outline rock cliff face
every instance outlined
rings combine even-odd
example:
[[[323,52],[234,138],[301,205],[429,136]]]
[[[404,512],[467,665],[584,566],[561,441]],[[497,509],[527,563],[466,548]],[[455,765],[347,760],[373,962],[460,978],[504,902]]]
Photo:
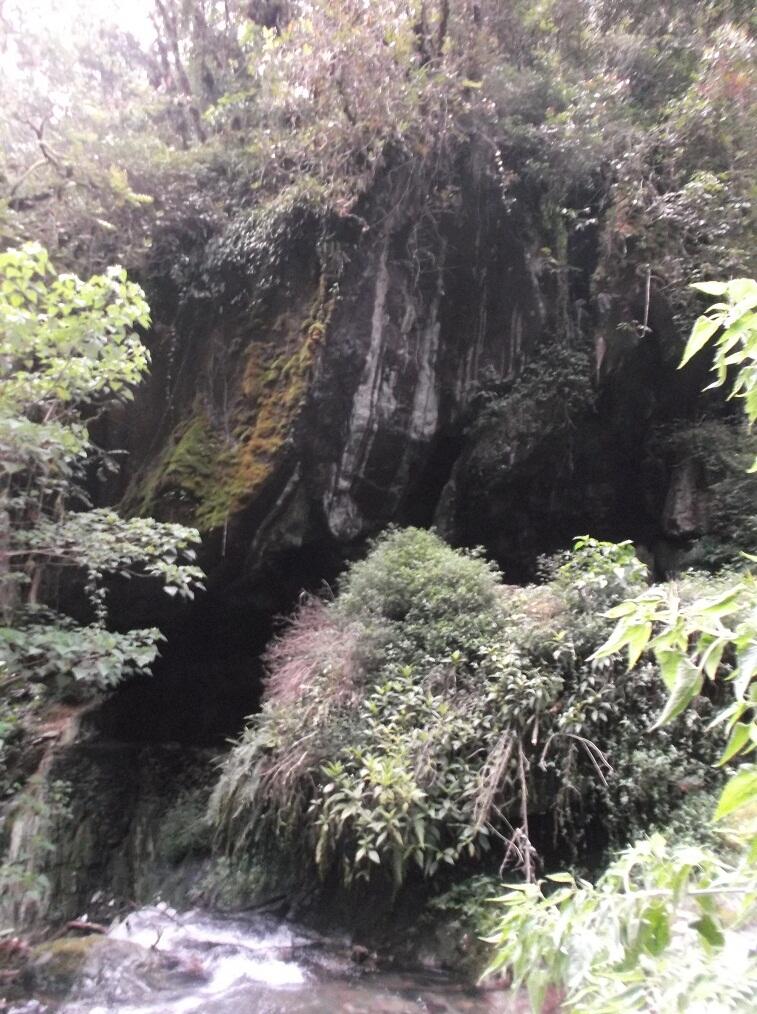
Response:
[[[159,836],[170,812],[182,823],[209,766],[203,747],[218,748],[257,706],[261,684],[260,653],[274,630],[277,616],[290,610],[302,589],[320,589],[387,524],[435,525],[453,545],[483,545],[513,582],[533,578],[539,554],[565,547],[577,533],[638,541],[652,566],[669,567],[680,543],[707,526],[704,471],[693,460],[653,452],[656,430],[696,413],[703,376],[675,370],[681,344],[661,295],[628,268],[608,287],[600,253],[601,213],[591,209],[586,228],[570,230],[544,196],[527,190],[505,194],[472,154],[443,188],[410,167],[400,167],[351,211],[325,213],[306,193],[262,210],[238,210],[224,223],[179,222],[155,234],[155,260],[143,279],[154,312],[152,375],[129,412],[107,421],[106,442],[129,452],[120,486],[107,493],[132,511],[195,524],[203,531],[208,590],[187,610],[156,591],[134,600],[124,588],[113,588],[114,611],[126,623],[162,624],[168,638],[153,677],[132,681],[88,715],[87,735],[51,750],[48,778],[77,786],[74,808],[58,832],[52,880],[55,911],[73,916],[95,895],[142,899],[173,875]],[[178,872],[177,897],[186,888]]]
[[[128,509],[195,524],[204,532],[209,591],[192,612],[169,623],[170,637],[156,684],[126,690],[105,718],[121,736],[209,741],[232,730],[255,705],[254,659],[271,632],[271,617],[290,608],[301,588],[316,588],[388,523],[436,525],[453,544],[482,544],[513,581],[532,577],[538,555],[565,546],[582,531],[609,538],[635,538],[655,557],[660,540],[680,535],[680,520],[671,521],[668,464],[649,468],[647,442],[653,427],[692,412],[702,377],[675,371],[680,345],[663,298],[629,269],[613,291],[598,291],[600,211],[576,230],[539,193],[503,193],[474,150],[444,188],[409,166],[398,167],[350,212],[325,214],[304,194],[269,209],[245,212],[185,244],[187,266],[147,278],[155,317],[152,378],[109,440],[130,450],[122,500]]]
[[[187,749],[175,743],[143,744],[114,741],[101,735],[90,706],[53,705],[33,729],[26,758],[37,767],[26,774],[25,788],[8,813],[5,862],[8,871],[0,904],[0,916],[17,927],[62,922],[89,913],[89,919],[110,919],[122,905],[163,895],[187,904],[199,895],[207,867],[210,832],[203,822],[209,787],[216,775],[215,750]]]

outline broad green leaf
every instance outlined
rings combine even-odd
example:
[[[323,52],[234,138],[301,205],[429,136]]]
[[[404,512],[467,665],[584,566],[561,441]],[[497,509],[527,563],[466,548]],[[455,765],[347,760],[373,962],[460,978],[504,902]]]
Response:
[[[638,607],[637,603],[634,601],[626,601],[618,605],[607,611],[604,615],[610,619],[619,619],[633,614],[637,611]]]
[[[719,766],[726,764],[744,748],[750,741],[750,735],[752,727],[750,723],[739,722],[734,727],[730,735],[729,740],[725,749],[717,764]]]
[[[713,296],[724,295],[727,291],[727,283],[712,281],[708,282],[692,283],[690,287],[709,295],[715,295]]]
[[[736,303],[749,302],[752,306],[757,305],[757,281],[751,278],[735,278],[726,283],[729,299]]]
[[[652,630],[652,625],[649,621],[641,624],[635,625],[629,628],[626,634],[628,649],[628,669],[633,669],[642,653],[648,644]]]
[[[757,766],[750,765],[744,767],[727,782],[721,794],[714,816],[716,822],[744,807],[757,802]]]
[[[715,680],[727,642],[723,638],[714,641],[706,650],[700,664],[702,669],[707,677],[711,680]]]
[[[679,367],[680,368],[687,364],[693,356],[701,350],[718,330],[721,325],[720,320],[714,320],[705,316],[700,316],[696,321],[686,345],[684,351]]]
[[[682,658],[678,666],[673,686],[668,699],[661,714],[653,725],[655,729],[669,723],[681,713],[700,692],[703,681],[702,672],[687,658]]]
[[[589,656],[589,660],[599,660],[615,654],[622,650],[628,643],[628,625],[621,621],[607,639],[593,654]]]
[[[674,650],[658,650],[655,654],[656,660],[659,666],[662,678],[669,692],[672,692],[675,685],[678,674],[679,667],[684,657],[682,652]]]
[[[743,599],[743,588],[737,587],[728,590],[713,600],[704,600],[696,602],[691,606],[691,611],[694,615],[698,614],[709,617],[718,617],[731,614],[741,607]]]

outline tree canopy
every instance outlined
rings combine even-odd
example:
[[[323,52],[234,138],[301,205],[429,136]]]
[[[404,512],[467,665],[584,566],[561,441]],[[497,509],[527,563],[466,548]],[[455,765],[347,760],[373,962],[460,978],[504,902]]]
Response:
[[[0,15],[5,23],[0,190],[0,233],[8,240],[41,239],[59,260],[100,271],[118,253],[131,267],[151,256],[155,226],[187,215],[224,219],[236,207],[258,207],[286,188],[313,194],[345,216],[384,172],[403,163],[428,184],[438,211],[453,201],[454,167],[461,151],[478,148],[487,173],[499,182],[505,200],[518,199],[530,186],[576,232],[601,219],[604,253],[596,284],[600,292],[630,263],[651,274],[690,323],[692,302],[685,297],[687,281],[747,273],[749,173],[755,155],[750,113],[754,99],[748,5],[732,0],[679,4],[607,0],[545,0],[504,4],[491,0],[452,4],[442,0],[292,0],[276,2],[154,0],[146,5],[145,32],[139,38],[83,0],[60,9],[67,28],[62,44],[57,22],[37,17],[35,5],[5,0]]]
[[[141,519],[125,519],[109,508],[92,508],[87,490],[89,474],[116,469],[114,456],[93,444],[89,426],[105,409],[133,398],[133,389],[148,369],[149,355],[136,330],[150,321],[142,290],[118,266],[85,281],[72,274],[57,274],[42,246],[32,244],[0,253],[0,605],[0,690],[8,724],[15,704],[21,705],[48,687],[64,693],[76,683],[84,690],[109,689],[126,675],[150,670],[161,635],[156,628],[118,632],[108,625],[107,578],[147,576],[159,580],[172,595],[191,596],[203,575],[192,562],[199,537],[193,529]],[[85,595],[85,609],[72,608],[77,584]]]

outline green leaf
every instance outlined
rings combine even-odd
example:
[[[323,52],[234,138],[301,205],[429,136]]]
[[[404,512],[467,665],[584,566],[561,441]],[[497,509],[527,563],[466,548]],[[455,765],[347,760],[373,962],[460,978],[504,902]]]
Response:
[[[718,821],[744,807],[757,802],[757,766],[750,765],[743,768],[727,782],[722,792],[713,818]]]
[[[729,738],[727,745],[722,755],[718,761],[716,766],[721,766],[727,763],[743,749],[751,740],[751,733],[752,727],[751,723],[739,722],[734,727]]]
[[[621,621],[605,642],[593,653],[589,657],[589,661],[599,660],[616,654],[622,650],[628,642],[627,625]]]
[[[751,306],[757,305],[757,282],[751,278],[737,278],[729,280],[726,284],[728,296],[733,302],[738,303],[744,302]]]
[[[757,671],[757,643],[752,643],[747,646],[746,650],[738,653],[738,666],[734,683],[734,690],[736,697],[740,700],[744,699],[749,686]]]
[[[692,283],[690,287],[706,294],[716,296],[725,294],[728,288],[727,283],[713,281],[709,282]]]
[[[648,644],[652,630],[652,625],[649,621],[631,627],[627,630],[626,635],[628,646],[628,669],[633,669],[642,653]]]
[[[684,351],[679,367],[680,368],[687,364],[692,357],[701,350],[718,330],[721,325],[720,321],[716,319],[714,320],[706,316],[700,316],[696,321],[686,345]]]
[[[668,912],[664,904],[656,903],[646,909],[642,917],[642,931],[640,935],[640,944],[645,951],[654,957],[658,957],[665,949],[669,945],[671,937]]]
[[[723,639],[717,639],[707,648],[701,662],[701,668],[709,679],[713,681],[716,677],[727,642]]]
[[[546,877],[547,880],[557,883],[569,884],[570,885],[575,885],[574,877],[569,872],[557,872],[559,873],[549,874]]]
[[[706,914],[691,924],[705,941],[709,945],[716,948],[722,947],[725,943],[725,938],[720,928],[711,915]]]
[[[610,619],[619,619],[634,614],[638,607],[636,601],[625,601],[607,611],[604,615]]]
[[[674,688],[678,674],[679,667],[684,657],[682,652],[674,650],[658,650],[655,655],[664,683],[670,693]]]
[[[732,614],[740,608],[743,597],[743,590],[740,586],[735,588],[730,588],[725,592],[714,600],[695,603],[692,607],[692,612],[697,613],[709,617],[720,617],[726,615]]]
[[[652,728],[656,729],[670,722],[679,715],[700,692],[703,681],[703,676],[699,669],[687,658],[682,657],[677,668],[675,679],[668,699],[661,713]]]

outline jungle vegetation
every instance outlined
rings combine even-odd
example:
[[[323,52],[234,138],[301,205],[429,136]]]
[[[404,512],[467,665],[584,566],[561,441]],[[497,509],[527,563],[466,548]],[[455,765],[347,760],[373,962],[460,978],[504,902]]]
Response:
[[[97,419],[127,401],[147,370],[148,299],[169,302],[177,315],[198,298],[251,313],[275,283],[296,222],[316,220],[327,244],[337,223],[366,231],[370,198],[403,170],[402,202],[419,202],[432,224],[459,207],[460,164],[474,155],[506,205],[529,200],[545,222],[544,262],[562,278],[567,242],[592,228],[599,253],[591,284],[598,303],[630,273],[665,296],[684,342],[669,351],[673,358],[713,355],[715,381],[756,417],[754,296],[750,255],[754,155],[753,13],[744,0],[513,0],[243,0],[153,0],[142,28],[102,15],[101,4],[0,0],[0,376],[0,703],[0,764],[30,711],[53,700],[82,700],[153,664],[161,635],[156,629],[122,630],[108,611],[110,580],[145,576],[180,597],[200,586],[195,530],[92,505],[98,475],[116,467],[111,449],[96,446]],[[745,426],[717,417],[698,427],[718,483],[721,527],[674,583],[655,583],[630,545],[581,536],[572,548],[542,561],[540,583],[515,588],[480,551],[450,548],[434,531],[389,529],[344,574],[334,594],[307,598],[268,649],[265,701],[225,759],[208,817],[227,865],[263,876],[399,893],[419,886],[490,939],[492,968],[527,986],[535,1011],[555,987],[569,1010],[743,1010],[755,991],[757,968],[739,930],[754,922],[755,672],[754,508],[744,477],[753,446]],[[255,275],[256,284],[228,295],[217,279]],[[506,396],[494,391],[481,413],[498,413]],[[643,309],[630,326],[642,340],[649,324]]]
[[[163,636],[156,627],[123,630],[113,623],[108,604],[109,580],[143,578],[159,582],[170,595],[190,598],[201,584],[202,572],[193,562],[199,537],[195,530],[146,518],[123,518],[115,509],[92,506],[90,477],[118,469],[114,455],[94,443],[89,429],[102,413],[133,398],[134,388],[148,368],[149,355],[136,330],[150,322],[143,292],[119,266],[84,281],[72,273],[57,274],[43,247],[32,243],[0,253],[0,723],[0,799],[6,804],[24,785],[18,782],[18,763],[38,721],[56,703],[80,704],[136,673],[149,671]],[[0,865],[0,883],[6,904],[14,894],[43,897],[46,881],[21,857]],[[49,805],[43,785],[39,805]]]
[[[570,1010],[738,1010],[752,1001],[757,967],[747,938],[737,932],[754,925],[757,846],[757,767],[751,759],[757,745],[757,604],[753,572],[746,570],[721,588],[709,587],[706,596],[688,602],[678,582],[650,588],[608,610],[607,618],[617,620],[614,630],[591,658],[600,662],[626,650],[629,672],[645,654],[653,656],[668,697],[651,730],[669,726],[692,706],[698,708],[706,683],[728,685],[729,697],[706,729],[708,737],[724,728],[719,768],[741,759],[726,782],[712,815],[688,842],[670,845],[660,833],[636,842],[613,861],[595,884],[561,873],[549,875],[543,885],[526,884],[502,899],[506,913],[490,940],[498,947],[490,970],[507,967],[516,982],[527,984],[533,1008],[540,1010],[549,986],[559,986]],[[731,366],[736,370],[730,397],[742,400],[748,426],[757,419],[755,360],[757,351],[757,283],[750,279],[705,283],[696,287],[720,300],[696,321],[683,355],[682,367],[715,337],[714,386],[726,384]],[[715,848],[702,848],[707,825],[721,831]],[[728,830],[722,826],[728,818],[736,823]]]
[[[72,5],[4,0],[1,93],[0,235],[7,244],[30,238],[44,244],[58,265],[91,274],[116,261],[154,276],[163,267],[176,283],[181,300],[211,284],[197,269],[199,246],[216,234],[214,256],[243,269],[256,254],[256,225],[269,222],[268,260],[275,260],[275,231],[293,204],[361,222],[363,199],[387,173],[409,172],[402,200],[411,203],[417,191],[433,195],[423,213],[434,218],[457,205],[455,168],[468,152],[480,152],[481,169],[501,187],[503,201],[538,200],[546,221],[561,221],[569,237],[597,225],[601,230],[601,260],[595,281],[598,296],[630,264],[660,287],[688,326],[697,312],[688,282],[748,274],[750,175],[753,156],[750,5],[738,0],[709,0],[687,4],[633,0],[544,0],[503,4],[490,0],[451,4],[443,0],[302,0],[168,0],[147,4],[153,29],[135,38],[132,21],[108,18],[89,0]],[[565,253],[557,233],[547,253],[558,269]]]

